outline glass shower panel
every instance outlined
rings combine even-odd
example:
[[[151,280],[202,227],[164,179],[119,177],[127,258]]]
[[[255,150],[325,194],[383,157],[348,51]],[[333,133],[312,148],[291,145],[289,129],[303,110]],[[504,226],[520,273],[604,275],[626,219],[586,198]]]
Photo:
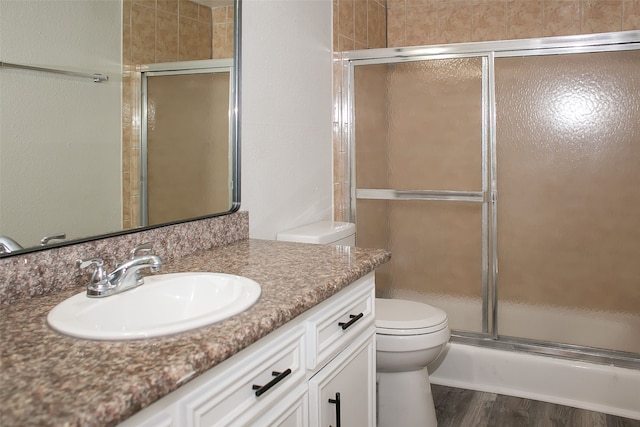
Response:
[[[482,57],[471,57],[357,66],[354,71],[355,125],[357,187],[373,189],[482,191],[482,70]]]
[[[611,52],[501,58],[495,60],[497,132],[498,248],[499,267],[498,286],[498,331],[502,335],[640,353],[640,51]]]
[[[448,312],[450,328],[482,333],[483,258],[485,243],[482,233],[483,211],[482,197],[483,185],[483,57],[462,57],[455,58],[359,65],[354,68],[354,124],[357,245],[388,248],[393,254],[392,261],[377,271],[377,295],[424,302],[441,308]],[[476,203],[437,199],[433,192],[457,192],[476,192]],[[410,200],[399,200],[395,197],[406,197],[411,191]]]
[[[201,216],[230,209],[231,204],[229,148],[229,98],[230,72],[200,72],[193,74],[153,75],[147,76],[147,116],[146,133],[148,225],[152,225]]]
[[[423,302],[444,309],[449,317],[449,326],[454,329],[482,333],[482,207],[480,203],[415,201],[357,200],[357,245],[364,247],[382,247],[392,251],[392,260],[376,272],[376,296],[406,299]]]

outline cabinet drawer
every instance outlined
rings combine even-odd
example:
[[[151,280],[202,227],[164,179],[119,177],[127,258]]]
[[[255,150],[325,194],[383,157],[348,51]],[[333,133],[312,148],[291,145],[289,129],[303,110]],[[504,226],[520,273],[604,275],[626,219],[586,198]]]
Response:
[[[307,337],[307,369],[313,370],[325,364],[370,325],[374,324],[374,304],[375,298],[373,282],[374,278],[372,274],[357,281],[337,302],[317,313],[306,321]]]
[[[184,417],[184,424],[190,426],[206,426],[243,425],[243,421],[256,417],[259,413],[273,406],[305,378],[304,364],[304,331],[296,331],[295,335],[287,337],[282,343],[275,343],[264,350],[261,356],[236,363],[227,375],[222,375],[200,390],[197,394],[181,400],[180,412]]]

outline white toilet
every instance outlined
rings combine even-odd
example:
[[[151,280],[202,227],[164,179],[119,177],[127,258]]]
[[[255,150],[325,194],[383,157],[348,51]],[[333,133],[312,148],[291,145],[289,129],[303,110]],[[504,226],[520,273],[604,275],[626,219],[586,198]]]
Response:
[[[280,241],[332,245],[355,246],[355,224],[346,222],[328,221],[321,221],[302,226],[278,233],[276,239]]]
[[[418,302],[395,299],[384,299],[376,298],[376,326],[378,401],[378,427],[402,426],[407,427],[436,427],[437,423],[428,372],[426,366],[440,355],[450,337],[446,313],[440,309]]]
[[[376,298],[376,329],[378,396],[378,427],[436,427],[437,423],[429,378],[426,366],[440,355],[450,337],[446,313],[442,310],[422,303],[395,299],[384,299]],[[350,223],[329,221],[322,221],[282,232],[277,234],[277,240],[296,242],[355,246],[355,225]]]

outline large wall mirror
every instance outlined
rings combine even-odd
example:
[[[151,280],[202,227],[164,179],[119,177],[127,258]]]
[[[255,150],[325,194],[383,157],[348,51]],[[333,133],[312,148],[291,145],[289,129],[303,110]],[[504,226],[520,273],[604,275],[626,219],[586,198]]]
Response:
[[[162,225],[233,212],[239,208],[238,124],[240,0],[16,0],[0,2],[0,251],[0,256],[8,256]]]

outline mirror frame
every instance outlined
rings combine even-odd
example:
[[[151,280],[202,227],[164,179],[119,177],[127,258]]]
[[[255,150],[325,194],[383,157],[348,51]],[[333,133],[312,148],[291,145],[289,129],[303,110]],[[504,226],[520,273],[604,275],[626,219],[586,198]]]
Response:
[[[232,188],[231,193],[232,202],[229,211],[149,226],[139,227],[76,239],[40,246],[30,247],[4,254],[0,254],[0,259],[8,258],[12,256],[21,255],[103,239],[131,234],[153,229],[215,217],[231,214],[239,210],[241,197],[240,164],[240,122],[241,110],[240,106],[241,78],[241,6],[242,0],[234,0],[234,46],[233,71],[231,88],[233,108],[230,109],[230,117],[231,139],[235,142],[231,147],[230,152],[232,168],[231,173]]]

